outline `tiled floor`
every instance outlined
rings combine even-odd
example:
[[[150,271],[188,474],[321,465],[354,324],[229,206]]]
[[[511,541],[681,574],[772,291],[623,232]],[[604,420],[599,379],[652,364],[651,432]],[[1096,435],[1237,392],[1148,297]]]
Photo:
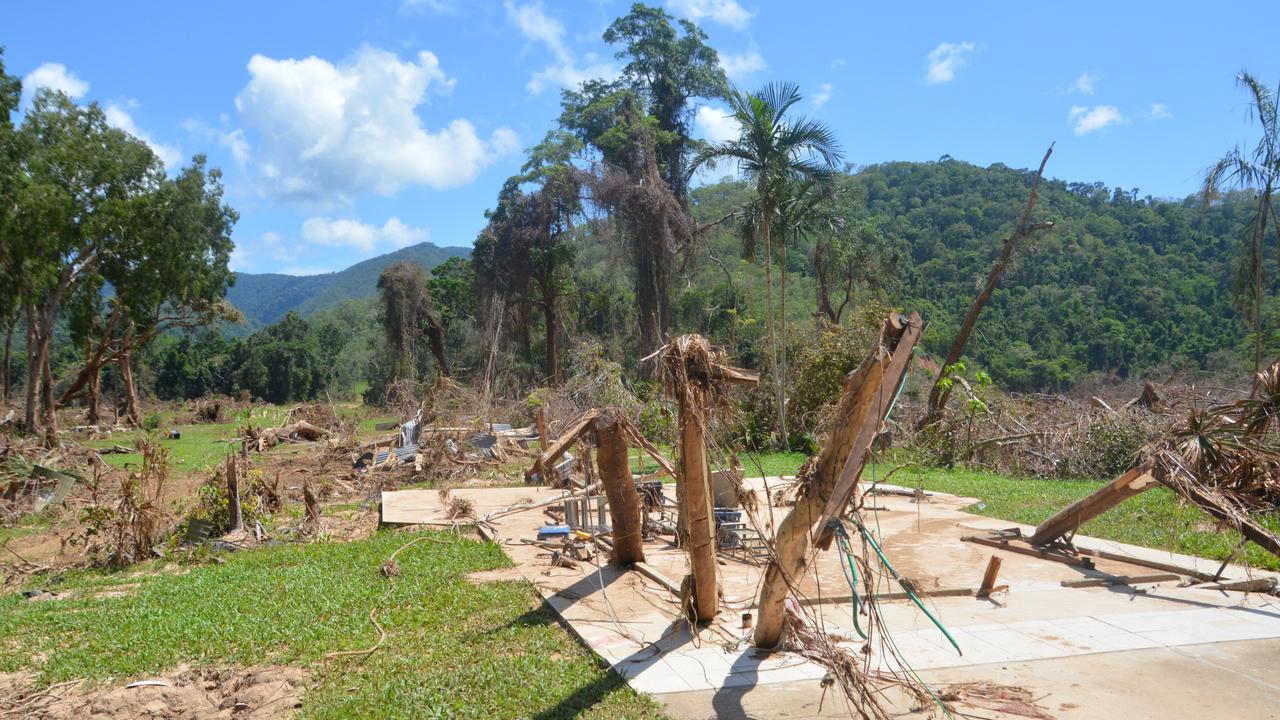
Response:
[[[913,668],[919,670],[1035,660],[1087,654],[1238,640],[1280,638],[1280,610],[1233,607],[1216,607],[1166,611],[1123,613],[948,628],[964,653],[960,656],[935,627],[895,633],[893,637],[898,653]],[[656,694],[748,685],[759,685],[822,678],[825,670],[792,654],[763,655],[751,649],[727,652],[715,646],[694,647],[678,634],[647,648],[632,643],[595,648],[637,690]],[[881,652],[877,657],[879,670],[900,670],[890,655]]]

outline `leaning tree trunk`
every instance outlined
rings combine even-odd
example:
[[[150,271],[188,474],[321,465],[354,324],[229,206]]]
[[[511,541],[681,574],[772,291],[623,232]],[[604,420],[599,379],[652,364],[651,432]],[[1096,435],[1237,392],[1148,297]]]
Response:
[[[616,565],[631,565],[644,561],[643,538],[643,517],[638,495],[631,475],[627,444],[623,428],[615,410],[608,410],[592,422],[592,429],[597,450],[597,460],[600,479],[607,497],[613,526],[612,530],[613,548],[610,561]]]
[[[1032,183],[1027,202],[1014,229],[1003,242],[1001,251],[990,271],[983,288],[970,307],[955,338],[928,398],[928,409],[921,424],[926,425],[934,422],[940,417],[950,395],[950,386],[944,387],[945,371],[960,360],[978,318],[994,291],[1021,241],[1035,232],[1052,228],[1053,222],[1046,222],[1029,225],[1029,217],[1038,199],[1038,187],[1046,164],[1053,151],[1052,143],[1044,156]]]
[[[881,390],[882,379],[892,357],[892,352],[907,326],[886,321],[879,343],[859,367],[846,376],[833,427],[816,461],[806,465],[797,480],[801,488],[801,496],[776,531],[774,557],[767,566],[758,601],[758,617],[753,642],[760,648],[774,648],[781,639],[785,615],[783,605],[785,598],[801,581],[805,574],[811,552],[814,526],[821,518],[828,502],[834,491],[844,465],[869,414],[882,409],[885,399]]]
[[[87,408],[84,422],[88,425],[97,425],[100,418],[99,410],[100,406],[100,396],[101,376],[100,367],[95,367],[87,383],[86,394],[86,402]]]

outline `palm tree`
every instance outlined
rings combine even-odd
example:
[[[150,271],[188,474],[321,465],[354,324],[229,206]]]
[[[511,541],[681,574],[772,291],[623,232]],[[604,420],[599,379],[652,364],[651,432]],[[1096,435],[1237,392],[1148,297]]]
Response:
[[[1262,303],[1264,287],[1263,271],[1266,234],[1269,220],[1276,227],[1275,213],[1271,206],[1271,197],[1280,182],[1280,122],[1277,115],[1277,102],[1280,90],[1271,91],[1249,72],[1241,71],[1236,78],[1237,84],[1247,90],[1251,96],[1250,113],[1262,127],[1262,136],[1252,151],[1246,153],[1237,146],[1206,171],[1202,194],[1206,202],[1212,199],[1223,185],[1258,189],[1258,210],[1253,222],[1251,237],[1247,237],[1241,271],[1242,283],[1252,295],[1252,308],[1245,307],[1246,320],[1252,320],[1255,344],[1255,375],[1261,370],[1262,354]]]
[[[771,227],[775,219],[784,186],[789,182],[806,181],[826,183],[834,177],[834,167],[843,157],[834,133],[826,124],[801,117],[787,118],[787,112],[803,98],[794,83],[768,84],[755,93],[731,92],[729,96],[730,116],[738,125],[739,137],[703,149],[694,159],[690,173],[702,166],[722,159],[735,162],[739,171],[755,188],[758,221],[765,252],[767,325],[769,336],[771,366],[774,370],[776,399],[782,442],[787,442],[784,394],[784,367],[779,361],[777,334],[774,321],[772,265],[773,255]]]

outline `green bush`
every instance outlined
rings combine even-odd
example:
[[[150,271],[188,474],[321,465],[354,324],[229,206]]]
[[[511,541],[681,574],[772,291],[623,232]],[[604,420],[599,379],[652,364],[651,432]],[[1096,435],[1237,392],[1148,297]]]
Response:
[[[163,414],[158,411],[152,411],[144,416],[142,420],[142,429],[148,432],[156,431],[163,424],[164,420]]]

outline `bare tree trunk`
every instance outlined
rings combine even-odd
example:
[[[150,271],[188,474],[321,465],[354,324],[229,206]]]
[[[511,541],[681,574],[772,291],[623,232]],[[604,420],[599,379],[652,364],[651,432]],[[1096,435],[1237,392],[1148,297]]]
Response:
[[[85,419],[85,423],[89,425],[96,425],[99,421],[99,413],[101,370],[100,365],[95,365],[92,369],[87,386],[87,407]],[[90,350],[91,343],[87,343],[86,352],[86,364],[92,361]]]
[[[117,363],[120,371],[125,403],[125,415],[127,422],[135,426],[140,426],[141,422],[139,410],[139,399],[131,365],[131,350],[123,345],[118,355]]]
[[[1032,545],[1043,545],[1058,539],[1067,533],[1075,531],[1082,525],[1113,508],[1122,502],[1156,485],[1150,465],[1132,469],[1094,492],[1060,511],[1040,524],[1028,540]]]
[[[3,374],[2,386],[3,390],[2,397],[4,403],[7,404],[10,399],[10,392],[12,381],[12,343],[14,331],[17,321],[16,313],[10,320],[7,325],[3,359],[3,366],[2,370]]]
[[[227,488],[228,494],[228,521],[230,526],[227,532],[233,532],[241,529],[243,524],[242,510],[240,500],[238,470],[236,460],[233,455],[228,455],[225,462]]]
[[[554,297],[544,298],[543,302],[545,323],[545,334],[547,374],[550,384],[557,385],[560,379],[558,348],[556,301]]]
[[[631,476],[626,438],[615,411],[610,410],[592,422],[592,428],[596,446],[600,479],[607,497],[611,515],[613,547],[611,562],[616,565],[632,565],[645,559],[643,545],[643,518],[638,494]]]
[[[1268,218],[1270,187],[1264,189],[1258,229],[1256,233],[1253,251],[1254,287],[1255,292],[1254,305],[1254,314],[1255,356],[1254,373],[1255,379],[1262,368],[1262,312],[1263,290],[1263,264],[1265,241],[1265,235]],[[1255,380],[1255,389],[1259,386]]]
[[[703,428],[699,419],[700,411],[706,407],[706,388],[696,382],[691,382],[687,394],[682,394],[679,405],[680,443],[680,483],[683,488],[684,505],[679,509],[686,526],[688,535],[685,546],[690,556],[691,573],[693,577],[693,603],[694,619],[699,621],[713,619],[718,611],[717,569],[714,518],[709,472]]]
[[[438,374],[445,376],[451,375],[446,355],[446,335],[444,327],[434,313],[426,312],[425,319],[427,324],[426,331],[429,346],[436,363]]]
[[[780,306],[780,317],[781,337],[779,358],[780,366],[779,381],[780,385],[779,396],[780,417],[783,451],[789,450],[789,437],[786,413],[785,393],[787,374],[787,321],[786,302],[787,278],[786,233],[784,232],[780,239],[781,258],[780,263],[780,283],[781,287]]]
[[[886,401],[881,392],[883,376],[906,326],[886,321],[879,343],[856,369],[846,376],[833,427],[815,463],[808,465],[798,480],[802,489],[797,503],[779,525],[776,534],[774,559],[767,566],[760,590],[757,620],[753,641],[757,647],[770,648],[775,647],[781,638],[785,615],[783,603],[790,590],[802,581],[811,552],[814,524],[820,520],[868,415],[881,409]]]
[[[783,388],[781,380],[773,303],[772,255],[771,234],[771,209],[768,202],[762,198],[762,230],[765,248],[766,296],[767,324],[770,348],[770,372],[774,376],[776,409],[783,435],[782,439],[785,443],[785,423],[783,403]]]
[[[37,358],[41,373],[40,394],[41,430],[44,436],[44,444],[51,447],[56,443],[57,423],[56,406],[53,394],[54,388],[54,381],[51,369],[50,346],[52,340],[50,327],[50,336],[46,337],[42,334],[39,354]]]
[[[1028,225],[1030,215],[1038,199],[1038,188],[1045,166],[1053,151],[1052,143],[1044,156],[1032,183],[1028,198],[1021,215],[1013,230],[1003,242],[1001,252],[993,265],[983,288],[971,305],[956,336],[929,395],[927,414],[920,424],[925,425],[937,420],[949,399],[950,387],[944,387],[942,382],[947,368],[959,361],[979,316],[992,294],[1019,245],[1021,240],[1036,232],[1052,228],[1052,221]]]
[[[39,379],[39,367],[36,361],[37,354],[38,336],[36,328],[36,312],[33,304],[28,302],[26,307],[27,323],[26,347],[27,363],[27,374],[24,421],[28,429],[36,429],[37,425],[36,410],[36,396]]]

